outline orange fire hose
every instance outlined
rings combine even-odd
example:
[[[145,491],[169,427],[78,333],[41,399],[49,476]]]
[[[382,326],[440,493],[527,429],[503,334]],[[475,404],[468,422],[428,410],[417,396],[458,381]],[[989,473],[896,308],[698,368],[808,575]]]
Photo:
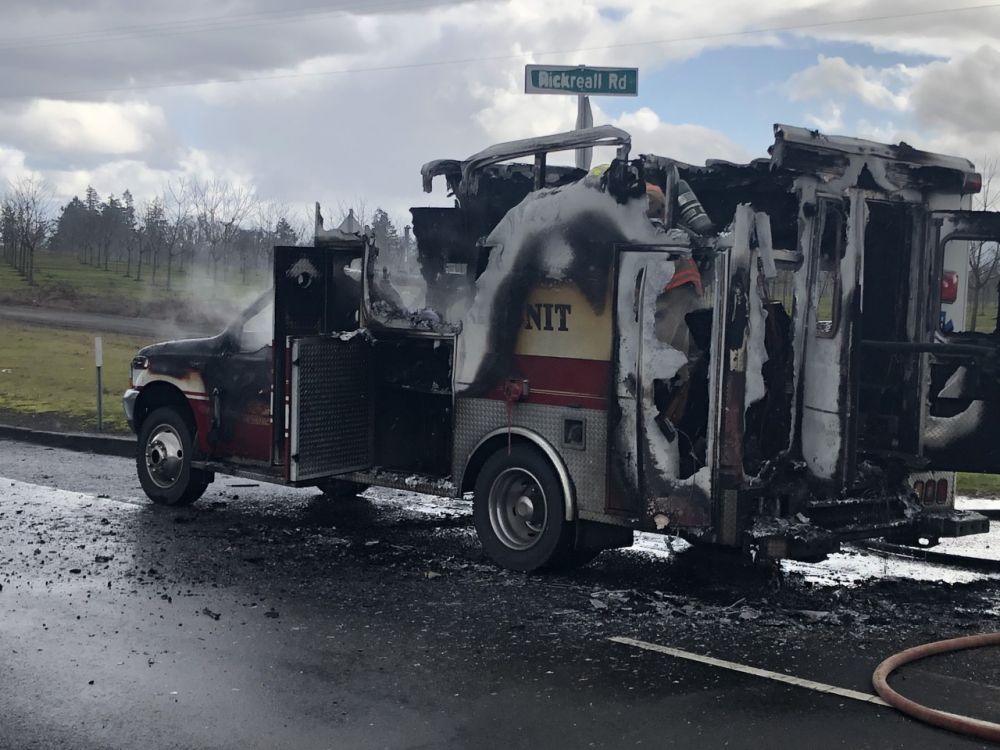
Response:
[[[959,715],[931,708],[915,702],[899,694],[888,685],[888,677],[897,668],[914,661],[938,654],[1000,644],[1000,633],[990,633],[938,641],[907,649],[888,658],[879,665],[873,674],[872,683],[877,694],[890,705],[904,713],[921,721],[953,731],[993,742],[1000,742],[1000,724]]]

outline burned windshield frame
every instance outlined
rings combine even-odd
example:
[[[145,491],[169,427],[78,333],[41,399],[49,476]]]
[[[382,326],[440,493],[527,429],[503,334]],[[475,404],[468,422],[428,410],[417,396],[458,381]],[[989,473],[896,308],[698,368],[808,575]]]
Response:
[[[273,286],[248,305],[226,329],[224,334],[232,343],[234,347],[241,351],[256,351],[273,343],[274,319],[273,308],[275,296]],[[271,334],[266,343],[254,348],[247,348],[244,339],[245,325],[268,306],[271,306],[270,327]]]

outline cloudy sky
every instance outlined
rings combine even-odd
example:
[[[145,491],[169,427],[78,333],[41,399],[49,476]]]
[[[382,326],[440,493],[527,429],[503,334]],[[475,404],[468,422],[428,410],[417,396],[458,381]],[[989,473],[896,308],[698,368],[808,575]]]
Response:
[[[146,2],[142,0],[4,0],[0,36],[0,181],[38,174],[61,199],[93,185],[103,195],[129,188],[140,200],[155,195],[170,178],[218,176],[255,185],[261,197],[292,206],[299,214],[316,199],[334,207],[361,201],[403,218],[404,207],[442,201],[420,193],[419,166],[432,158],[462,158],[494,142],[573,128],[575,98],[523,95],[523,65],[532,62],[640,67],[639,97],[595,99],[595,122],[611,122],[632,131],[636,148],[698,163],[709,157],[743,161],[764,154],[778,121],[964,155],[978,163],[1000,149],[1000,4],[914,0],[716,0],[686,3],[657,0],[249,0]]]

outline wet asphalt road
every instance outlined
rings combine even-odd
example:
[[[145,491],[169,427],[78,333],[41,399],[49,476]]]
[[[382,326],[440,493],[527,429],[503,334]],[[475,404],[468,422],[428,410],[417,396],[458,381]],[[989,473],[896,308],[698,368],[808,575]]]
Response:
[[[892,711],[609,643],[609,636],[629,636],[864,691],[875,665],[894,650],[921,642],[996,628],[997,581],[948,585],[878,577],[854,586],[819,586],[793,574],[777,589],[769,578],[690,553],[676,554],[611,553],[572,575],[525,576],[498,571],[481,559],[466,506],[389,491],[361,500],[328,501],[311,490],[276,489],[222,476],[191,510],[158,509],[144,502],[128,460],[0,442],[0,748],[535,748],[546,747],[923,748],[976,747],[980,744],[917,724]],[[1000,717],[1000,658],[985,651],[906,669],[896,684],[915,697],[994,720]]]
[[[188,323],[181,324],[168,320],[76,311],[28,306],[5,305],[0,308],[0,319],[32,324],[110,333],[120,333],[138,336],[189,337],[200,335],[210,335],[218,332],[218,327]]]

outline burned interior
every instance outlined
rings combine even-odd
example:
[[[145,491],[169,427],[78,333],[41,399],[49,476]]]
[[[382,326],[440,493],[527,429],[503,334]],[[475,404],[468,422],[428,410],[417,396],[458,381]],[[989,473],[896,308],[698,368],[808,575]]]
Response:
[[[771,515],[814,519],[829,532],[874,519],[863,497],[878,498],[889,510],[879,519],[889,526],[911,514],[905,481],[908,471],[931,466],[923,454],[922,366],[911,343],[929,328],[933,298],[918,293],[927,209],[915,192],[964,185],[972,166],[959,160],[941,162],[905,146],[875,155],[847,139],[837,143],[798,129],[779,128],[771,157],[742,165],[716,161],[697,167],[652,154],[630,158],[625,147],[607,168],[591,171],[545,165],[545,139],[499,147],[464,161],[433,161],[424,167],[425,190],[441,175],[456,207],[412,210],[424,292],[410,295],[387,291],[393,275],[368,265],[368,281],[379,304],[369,307],[368,326],[460,333],[457,352],[447,348],[414,371],[414,389],[435,371],[434,393],[451,380],[457,398],[497,398],[516,405],[523,397],[511,384],[538,381],[517,355],[524,330],[542,325],[543,305],[531,306],[533,289],[547,285],[573,285],[596,316],[613,313],[612,342],[607,388],[608,452],[606,513],[630,514],[718,539],[721,517],[732,515],[741,526],[766,508]],[[443,402],[436,417],[425,411],[419,419],[446,435],[449,405]],[[741,490],[740,500],[727,509],[718,497],[728,483]],[[606,128],[600,136],[622,147],[627,137]],[[531,152],[535,164],[500,163]],[[848,257],[861,244],[866,249],[864,265]],[[832,501],[854,495],[849,512]],[[655,264],[638,257],[648,251],[661,253]],[[803,349],[825,350],[810,364]],[[724,327],[717,322],[720,306],[730,318]],[[742,247],[744,268],[731,250]]]

